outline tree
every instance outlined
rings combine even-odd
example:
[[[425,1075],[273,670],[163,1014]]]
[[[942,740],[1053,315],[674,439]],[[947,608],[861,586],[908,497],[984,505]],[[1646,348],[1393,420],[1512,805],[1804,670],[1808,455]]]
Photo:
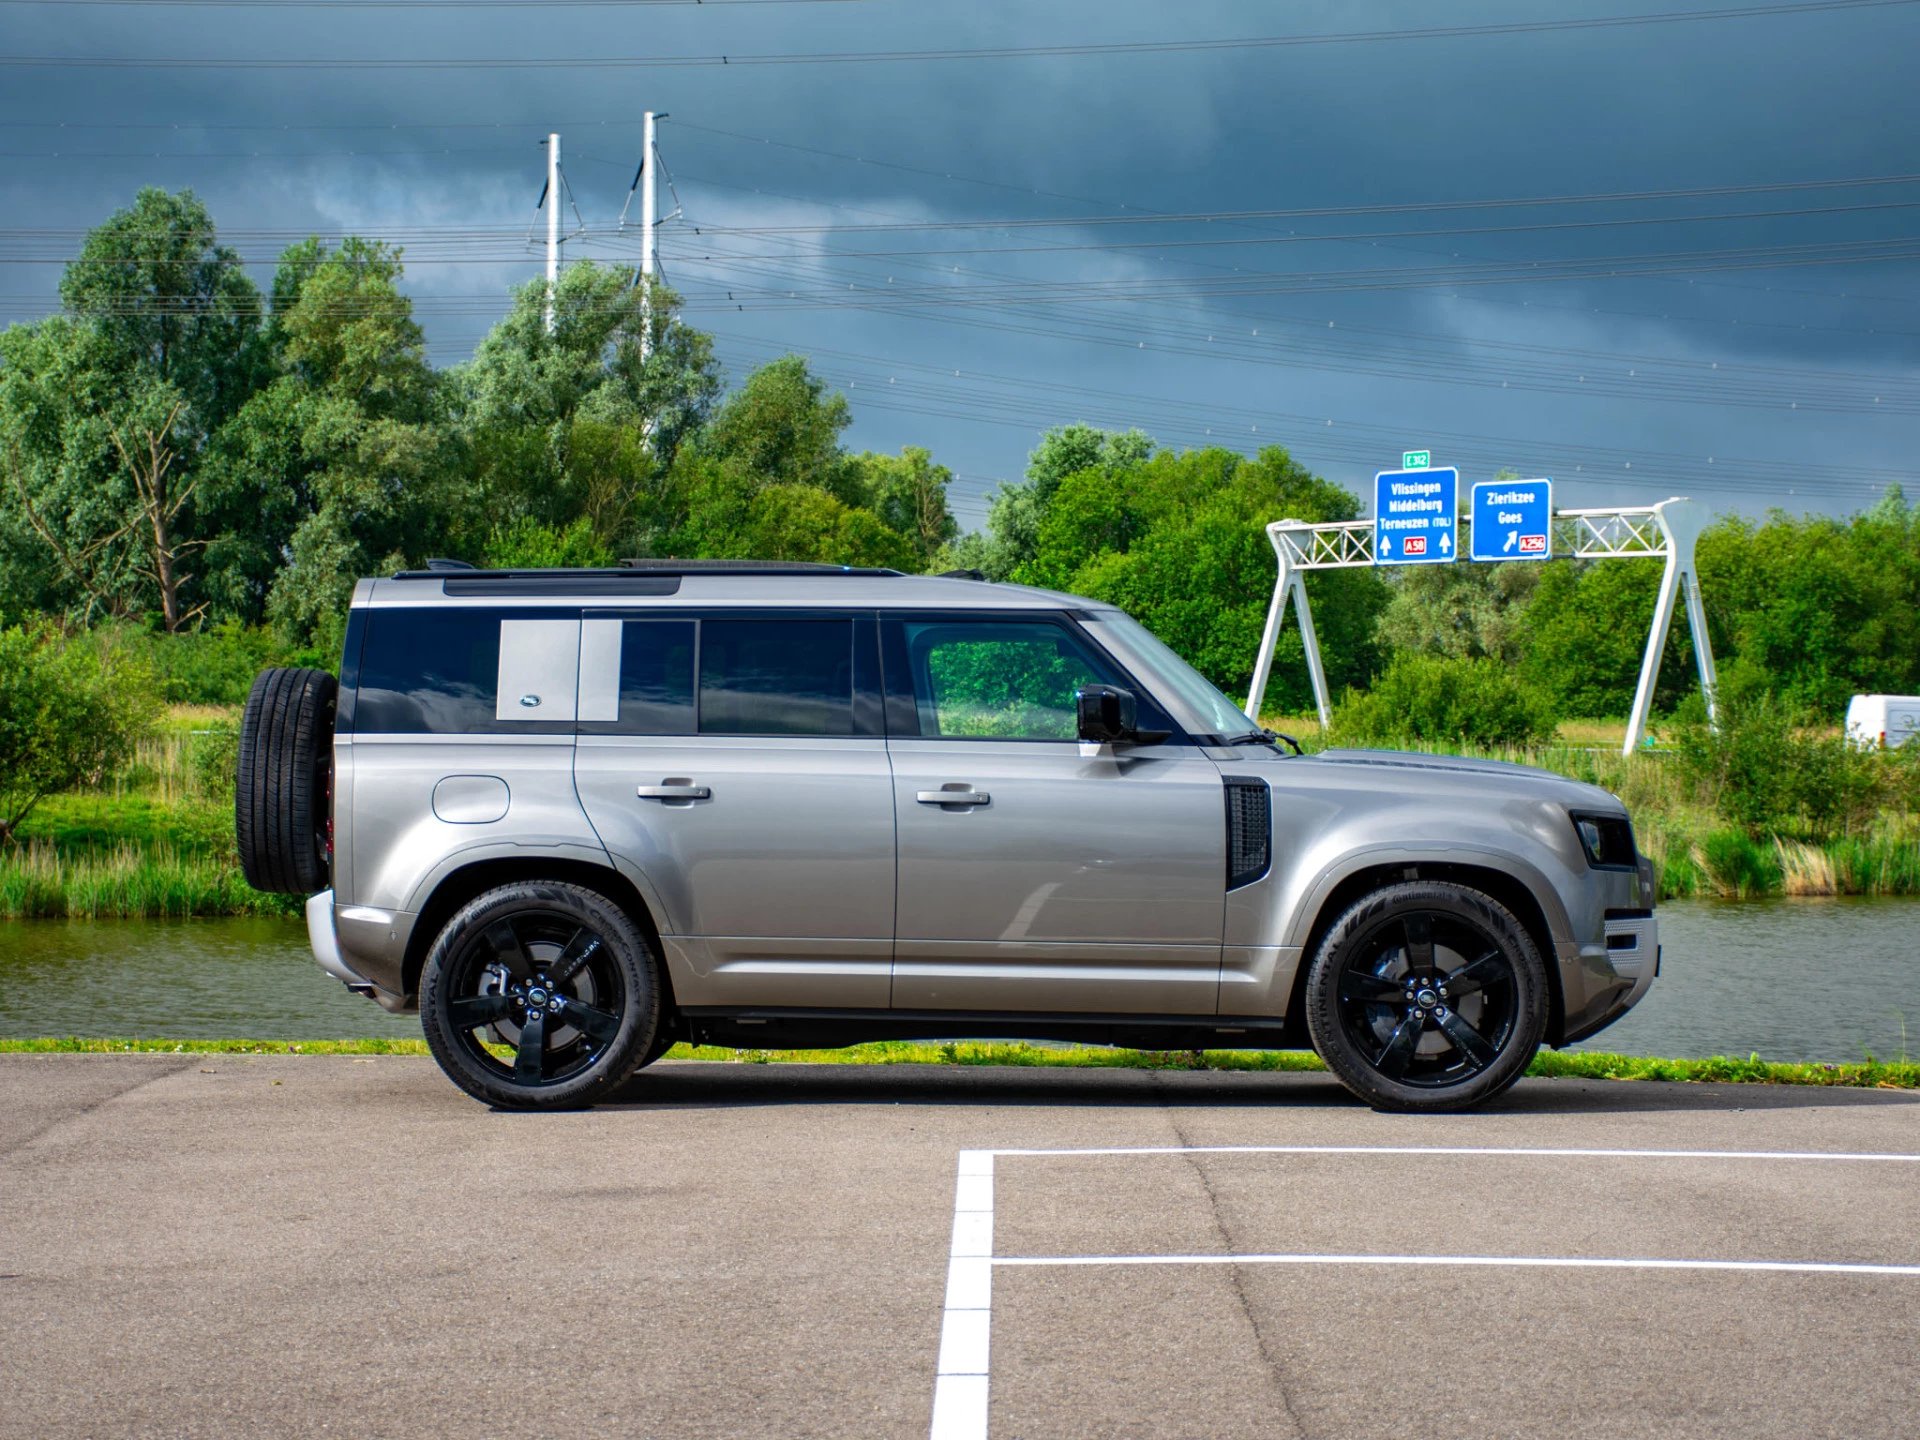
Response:
[[[489,514],[508,521],[524,517],[562,530],[584,515],[602,546],[644,545],[648,536],[671,527],[677,517],[665,505],[660,482],[682,447],[706,420],[721,387],[709,337],[678,322],[678,297],[656,284],[650,293],[635,286],[627,272],[583,261],[564,270],[554,294],[554,329],[547,331],[545,281],[534,281],[516,291],[510,312],[485,338],[457,377],[461,420],[468,431],[472,470]],[[644,360],[642,337],[651,339]]]
[[[954,558],[969,568],[979,568],[994,579],[1006,579],[1034,561],[1038,547],[1040,531],[1058,489],[1069,475],[1095,470],[1112,482],[1143,464],[1153,453],[1154,442],[1141,431],[1110,432],[1077,423],[1048,430],[1030,456],[1024,481],[1000,487],[990,503],[986,539],[980,544],[968,546]]]
[[[220,434],[208,504],[230,518],[231,553],[221,555],[233,582],[256,607],[263,597],[267,611],[296,641],[329,645],[337,636],[352,583],[360,575],[422,559],[440,546],[456,510],[454,454],[437,378],[426,362],[424,339],[398,284],[403,273],[399,251],[380,243],[351,238],[331,250],[312,240],[292,247],[281,260],[271,330],[276,378],[253,396]]]
[[[97,648],[64,640],[50,627],[0,629],[0,842],[14,840],[20,825],[44,796],[103,778],[128,760],[138,739],[150,730],[160,705],[154,680],[124,649],[110,644]]]
[[[857,480],[838,440],[851,419],[846,399],[810,373],[804,358],[788,355],[759,368],[719,406],[698,442],[702,454],[731,463],[764,484],[783,483],[815,486],[851,505],[861,499]]]
[[[846,401],[811,373],[802,358],[790,355],[757,370],[717,408],[709,425],[677,458],[669,476],[664,506],[677,520],[656,542],[661,553],[726,558],[788,559],[917,569],[926,558],[917,529],[923,506],[928,535],[952,533],[942,521],[946,475],[924,452],[908,452],[901,457],[847,457],[837,439],[850,420]],[[912,535],[898,530],[868,506],[885,503],[917,530]]]
[[[959,526],[948,505],[947,493],[953,477],[949,469],[933,462],[928,449],[906,446],[898,457],[866,452],[852,458],[857,487],[867,507],[891,530],[909,539],[918,569],[930,568],[944,548],[957,538]]]
[[[244,402],[258,380],[263,361],[260,328],[265,306],[234,252],[218,243],[211,215],[190,189],[174,195],[150,186],[139,191],[133,204],[90,232],[79,257],[65,269],[59,291],[68,314],[92,323],[118,370],[141,370],[177,391],[185,403],[178,442],[189,452]]]
[[[175,630],[206,605],[198,586],[178,562],[223,534],[225,517],[203,513],[200,470],[210,434],[234,412],[262,377],[261,299],[232,252],[217,244],[210,216],[192,193],[148,189],[91,234],[60,282],[67,315],[29,326],[12,326],[0,340],[0,553],[19,559],[0,584],[6,608],[61,609],[77,620],[157,609],[166,628]]]
[[[20,612],[63,611],[78,623],[140,612],[153,593],[139,572],[142,493],[121,454],[122,438],[164,414],[178,417],[178,393],[148,374],[117,370],[111,347],[93,326],[57,316],[33,326],[13,326],[0,335],[0,528],[12,557],[3,582],[10,609]]]

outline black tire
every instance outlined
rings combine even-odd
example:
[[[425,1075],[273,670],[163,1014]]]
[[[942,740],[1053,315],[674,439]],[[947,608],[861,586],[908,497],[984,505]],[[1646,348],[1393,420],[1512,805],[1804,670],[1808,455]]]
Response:
[[[1432,880],[1392,885],[1365,896],[1339,917],[1314,956],[1306,987],[1306,1016],[1315,1049],[1345,1087],[1377,1110],[1402,1112],[1455,1111],[1485,1103],[1514,1084],[1532,1060],[1544,1035],[1548,1011],[1548,976],[1538,947],[1513,914],[1489,896],[1461,885]]]
[[[661,1058],[681,1039],[668,1024],[664,1015],[661,1023],[658,1027],[653,1041],[635,1067],[635,1071],[648,1067]]]
[[[269,893],[309,894],[327,888],[330,877],[332,756],[337,685],[333,675],[315,669],[279,668],[262,671],[253,684],[244,709],[238,745],[235,797],[235,832],[243,874],[251,887]]]
[[[532,1111],[590,1106],[626,1079],[644,1060],[662,1027],[657,960],[638,926],[615,901],[586,887],[554,881],[528,881],[488,890],[457,912],[437,936],[423,969],[420,1005],[426,1042],[446,1075],[468,1094],[497,1107]]]

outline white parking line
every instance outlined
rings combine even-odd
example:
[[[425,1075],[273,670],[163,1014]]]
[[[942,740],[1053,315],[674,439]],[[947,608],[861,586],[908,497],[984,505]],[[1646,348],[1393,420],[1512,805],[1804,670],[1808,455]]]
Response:
[[[1920,1276],[1920,1266],[1839,1262],[1696,1260],[1673,1258],[1400,1255],[1250,1254],[995,1257],[992,1253],[995,1157],[1051,1158],[1239,1154],[1322,1156],[1400,1156],[1811,1162],[1920,1164],[1920,1153],[1675,1150],[1620,1148],[1269,1145],[1265,1146],[1179,1146],[968,1150],[959,1152],[950,1257],[932,1414],[931,1440],[986,1440],[988,1425],[992,1270],[997,1267],[1085,1267],[1261,1264],[1294,1265],[1481,1267],[1812,1273],[1875,1276]]]
[[[982,1440],[987,1435],[989,1347],[993,1234],[993,1151],[961,1151],[959,1156],[950,1257],[932,1416],[931,1440]]]
[[[1356,1146],[1293,1146],[1268,1146],[1123,1147],[1074,1149],[999,1149],[973,1153],[1005,1157],[1136,1156],[1206,1154],[1265,1154],[1422,1156],[1701,1159],[1920,1163],[1920,1154],[1862,1152],[1731,1151],[1612,1148]]]
[[[1920,1276],[1920,1265],[1775,1261],[1739,1261],[1648,1258],[1301,1254],[1228,1254],[1025,1257],[994,1257],[993,1266],[1132,1266],[1234,1264],[1563,1268],[1789,1272]]]

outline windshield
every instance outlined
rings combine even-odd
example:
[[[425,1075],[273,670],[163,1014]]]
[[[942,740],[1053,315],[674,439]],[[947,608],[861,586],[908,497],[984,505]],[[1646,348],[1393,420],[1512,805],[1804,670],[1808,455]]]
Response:
[[[1247,716],[1195,669],[1136,620],[1118,611],[1099,611],[1091,616],[1103,641],[1110,635],[1117,650],[1136,662],[1186,710],[1191,728],[1223,738],[1242,735],[1258,728]]]

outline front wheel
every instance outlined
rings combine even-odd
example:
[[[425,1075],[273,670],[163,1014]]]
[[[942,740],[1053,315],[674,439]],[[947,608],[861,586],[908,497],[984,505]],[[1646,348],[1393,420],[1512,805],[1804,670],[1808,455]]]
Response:
[[[421,1009],[426,1041],[444,1072],[467,1093],[489,1104],[512,1109],[555,1109],[591,1105],[627,1078],[653,1046],[661,1023],[658,974],[652,950],[632,919],[608,897],[581,886],[548,880],[506,885],[484,893],[460,910],[438,935],[422,972]]]
[[[1316,1050],[1343,1085],[1378,1110],[1442,1111],[1468,1108],[1495,1097],[1519,1079],[1541,1044],[1547,1020],[1547,977],[1544,961],[1530,936],[1510,911],[1488,896],[1456,883],[1417,881],[1386,887],[1365,897],[1340,916],[1315,955],[1305,991],[1308,1025]]]

